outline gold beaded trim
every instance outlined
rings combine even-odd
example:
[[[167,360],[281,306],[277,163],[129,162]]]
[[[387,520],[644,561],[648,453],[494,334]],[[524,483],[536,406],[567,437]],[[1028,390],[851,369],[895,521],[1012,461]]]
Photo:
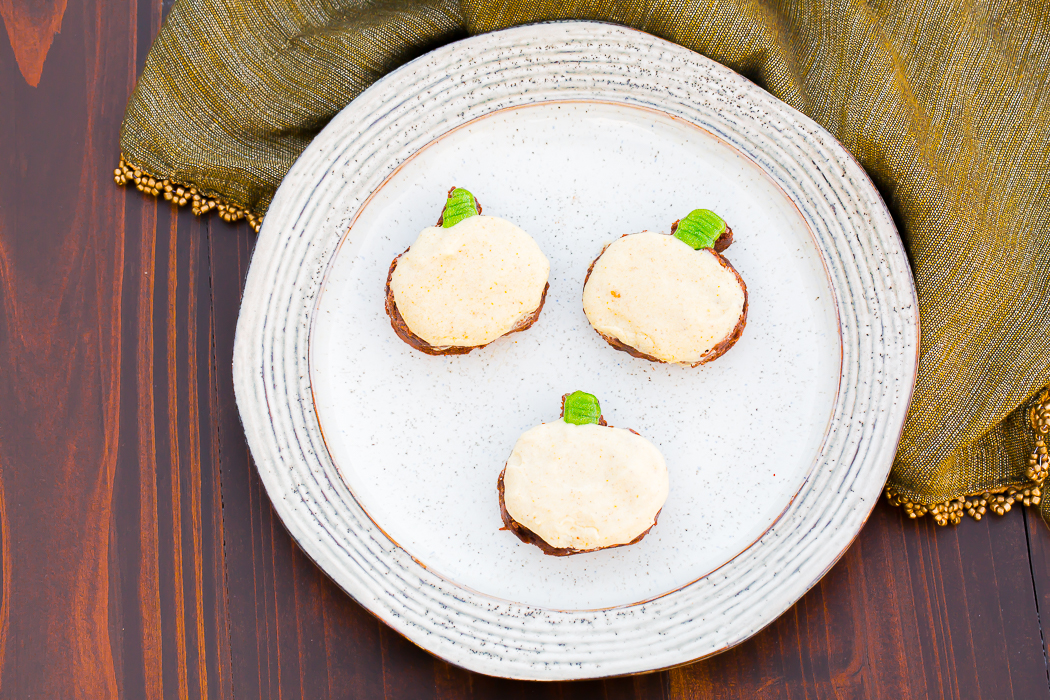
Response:
[[[1021,486],[1012,486],[969,495],[930,505],[919,504],[897,493],[887,486],[886,495],[891,505],[903,507],[909,518],[917,518],[930,513],[937,525],[958,524],[966,514],[979,521],[989,510],[999,515],[1009,512],[1015,503],[1021,503],[1026,506],[1038,505],[1041,501],[1041,487],[1050,472],[1050,461],[1048,457],[1047,436],[1050,431],[1050,391],[1044,389],[1030,410],[1029,421],[1035,433],[1035,445],[1029,457],[1025,475],[1030,484]]]
[[[115,182],[122,187],[132,182],[140,192],[154,196],[162,196],[167,200],[181,206],[190,205],[195,215],[202,215],[214,210],[224,221],[233,222],[244,218],[257,233],[260,229],[263,220],[247,210],[201,194],[194,186],[154,177],[137,166],[128,163],[122,155],[118,166],[114,172]]]

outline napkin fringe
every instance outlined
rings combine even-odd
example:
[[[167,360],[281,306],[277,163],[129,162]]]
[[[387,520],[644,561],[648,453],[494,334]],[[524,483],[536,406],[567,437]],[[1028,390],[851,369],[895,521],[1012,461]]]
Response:
[[[243,208],[225,202],[220,198],[203,194],[192,184],[161,178],[136,165],[130,163],[121,154],[120,163],[113,173],[116,185],[125,186],[132,182],[138,190],[148,195],[155,196],[163,195],[164,199],[181,206],[190,206],[194,214],[200,216],[214,210],[223,220],[231,223],[244,218],[257,234],[261,228],[262,218]]]
[[[1047,436],[1050,431],[1050,390],[1044,389],[1029,410],[1029,421],[1035,434],[1035,445],[1029,457],[1025,475],[1026,481],[1022,484],[968,494],[952,499],[932,504],[921,504],[894,491],[890,486],[886,486],[886,497],[891,505],[904,508],[909,518],[917,518],[930,513],[937,525],[958,524],[966,514],[979,521],[990,510],[999,515],[1009,512],[1015,503],[1021,503],[1026,506],[1040,505],[1041,501],[1041,488],[1050,471],[1050,457],[1048,457]]]

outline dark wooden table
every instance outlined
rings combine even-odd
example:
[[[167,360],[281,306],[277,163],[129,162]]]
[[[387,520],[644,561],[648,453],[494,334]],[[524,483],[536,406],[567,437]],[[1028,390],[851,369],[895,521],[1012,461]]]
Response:
[[[938,529],[930,520],[911,521],[882,501],[844,558],[809,594],[762,634],[720,656],[665,673],[593,682],[530,685],[474,675],[429,656],[384,626],[336,588],[294,545],[270,506],[249,456],[232,395],[231,358],[239,295],[256,236],[247,228],[193,215],[112,184],[122,111],[166,7],[154,0],[0,0],[0,183],[0,586],[0,698],[370,698],[1050,698],[1041,611],[1050,611],[1050,532],[1031,511]]]

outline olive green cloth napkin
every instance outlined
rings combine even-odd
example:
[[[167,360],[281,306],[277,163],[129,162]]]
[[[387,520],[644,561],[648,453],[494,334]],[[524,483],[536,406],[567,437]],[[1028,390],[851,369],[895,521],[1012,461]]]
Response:
[[[1040,503],[1039,487],[1047,472],[1045,437],[1050,409],[1035,396],[1050,380],[1050,4],[1043,0],[874,0],[709,0],[530,2],[525,1],[177,0],[153,46],[126,113],[121,136],[122,160],[115,179],[203,212],[214,208],[228,221],[246,216],[256,229],[281,180],[298,155],[332,116],[381,75],[436,46],[471,35],[536,21],[562,19],[606,20],[631,26],[688,47],[737,71],[830,130],[865,167],[893,212],[909,254],[918,289],[923,337],[916,392],[888,487],[891,500],[917,516],[930,511],[941,524],[990,510],[1002,512],[1015,502]],[[1049,498],[1040,506],[1050,518]]]

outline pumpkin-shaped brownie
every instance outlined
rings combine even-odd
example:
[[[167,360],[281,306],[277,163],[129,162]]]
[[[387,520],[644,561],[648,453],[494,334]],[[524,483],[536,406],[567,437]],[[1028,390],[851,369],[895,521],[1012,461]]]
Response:
[[[387,278],[385,307],[394,330],[401,339],[418,350],[433,355],[464,354],[490,343],[506,334],[527,329],[536,321],[544,303],[548,287],[549,263],[537,244],[527,233],[512,223],[497,217],[483,216],[481,206],[469,191],[453,187],[436,226],[424,229],[408,249],[392,261]]]
[[[744,281],[722,253],[732,242],[733,232],[720,217],[708,210],[698,209],[673,224],[670,235],[646,231],[625,235],[606,246],[591,265],[584,284],[583,308],[592,326],[613,347],[647,360],[695,367],[719,357],[737,342],[745,328],[748,306],[747,290]]]
[[[602,416],[598,400],[591,394],[578,391],[562,397],[562,420],[534,426],[519,437],[497,482],[501,514],[505,526],[524,542],[536,545],[549,555],[563,556],[634,544],[640,541],[655,524],[668,495],[668,473],[663,456],[653,444],[634,431],[608,426]]]

